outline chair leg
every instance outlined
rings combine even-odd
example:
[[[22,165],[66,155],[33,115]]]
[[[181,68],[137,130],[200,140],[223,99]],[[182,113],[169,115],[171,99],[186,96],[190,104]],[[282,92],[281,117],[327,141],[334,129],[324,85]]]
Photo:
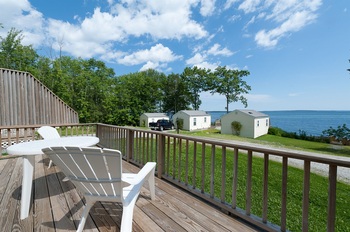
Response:
[[[123,209],[121,225],[120,232],[132,232],[133,213],[133,211],[136,201],[138,197],[138,193],[131,202],[127,205],[123,205]]]
[[[153,170],[150,174],[148,178],[149,189],[150,191],[151,196],[151,200],[155,200],[155,183],[154,172],[154,168]]]
[[[90,203],[92,202],[88,203],[88,201],[84,209],[81,220],[80,219],[79,225],[77,231],[78,232],[82,232],[84,228],[88,214],[90,210],[94,203]]]
[[[53,162],[51,159],[48,166],[48,169],[52,166]]]

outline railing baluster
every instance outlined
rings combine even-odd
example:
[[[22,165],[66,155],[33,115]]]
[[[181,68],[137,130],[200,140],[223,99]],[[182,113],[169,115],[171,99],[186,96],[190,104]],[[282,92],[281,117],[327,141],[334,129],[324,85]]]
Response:
[[[19,143],[19,128],[16,128],[16,143]]]
[[[308,225],[309,207],[309,199],[310,181],[310,161],[305,160],[304,163],[304,171],[303,196],[302,215],[302,231],[307,232],[308,230]]]
[[[287,207],[287,186],[288,168],[288,159],[287,157],[283,157],[282,162],[282,187],[281,206],[281,231],[286,231],[286,225]]]
[[[178,141],[179,145],[179,153],[178,168],[178,180],[181,181],[181,172],[182,156],[182,140],[180,137]]]
[[[210,197],[214,198],[214,192],[215,176],[215,145],[212,145],[211,148],[211,172],[210,179],[211,177],[210,182]]]
[[[11,129],[7,129],[8,142],[8,146],[11,146],[12,145],[11,136]]]
[[[147,153],[146,154],[146,160],[149,160],[149,146],[150,140],[149,136],[150,138],[150,133],[147,133],[146,148]]]
[[[201,172],[201,181],[202,179],[201,188],[201,192],[204,193],[205,187],[205,149],[206,145],[203,141],[202,146],[202,157]]]
[[[235,209],[236,209],[237,205],[237,193],[238,175],[238,148],[234,148],[234,155],[233,172],[233,176],[232,193],[232,208]]]
[[[173,155],[172,159],[173,157],[172,166],[172,176],[174,180],[176,176],[176,166],[175,168],[176,164],[176,141],[177,143],[176,138],[174,138],[173,145]]]
[[[186,163],[185,178],[185,184],[188,185],[188,176],[189,172],[188,174],[189,164],[189,141],[190,140],[186,139]]]
[[[327,227],[327,231],[330,232],[334,232],[335,230],[335,226],[336,206],[336,194],[337,174],[337,166],[335,165],[329,165],[329,179],[328,198],[328,210]]]
[[[142,162],[145,163],[146,163],[146,132],[143,132],[142,137]]]
[[[157,135],[152,135],[151,133],[151,137],[150,150],[150,156],[148,160],[147,161],[153,160],[154,146],[155,143],[157,138]]]
[[[251,214],[251,209],[252,185],[252,152],[250,149],[248,152],[248,156],[247,173],[247,182],[246,199],[246,214],[249,215]]]
[[[158,178],[161,178],[165,170],[164,171],[165,163],[165,136],[163,135],[159,135],[158,152],[157,164]]]
[[[4,148],[3,150],[3,143],[2,134],[3,132],[1,128],[0,130],[0,158],[2,156]]]
[[[222,171],[221,180],[221,202],[224,203],[225,201],[226,182],[226,148],[224,145],[222,148],[222,162],[221,169],[222,167],[221,173]]]
[[[168,137],[167,142],[167,168],[166,175],[169,176],[170,176],[170,139],[172,138]]]
[[[264,153],[264,165],[263,182],[263,196],[262,213],[262,220],[265,224],[267,222],[268,204],[268,181],[269,163],[269,154]]]
[[[193,189],[197,188],[196,187],[196,168],[197,162],[196,158],[197,150],[197,141],[194,141],[194,147],[193,162],[193,174],[192,181]]]

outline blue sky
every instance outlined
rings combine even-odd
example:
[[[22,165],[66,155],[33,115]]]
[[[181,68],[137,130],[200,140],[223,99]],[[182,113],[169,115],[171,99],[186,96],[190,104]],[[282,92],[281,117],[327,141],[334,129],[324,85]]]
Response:
[[[0,22],[3,26],[0,30],[0,36],[4,37],[12,27],[23,31],[24,38],[23,42],[27,45],[32,44],[40,54],[57,59],[60,49],[66,56],[101,59],[119,75],[152,68],[165,73],[181,73],[185,67],[197,66],[213,69],[219,65],[234,69],[247,69],[251,73],[245,80],[253,88],[247,96],[249,109],[262,110],[350,110],[350,73],[346,71],[350,66],[350,2],[346,0],[189,0],[154,0],[150,1],[130,0],[117,1],[113,0],[52,0],[48,1],[36,0],[0,0]],[[201,110],[225,110],[225,97],[203,92]],[[230,103],[230,111],[244,106],[238,103]]]

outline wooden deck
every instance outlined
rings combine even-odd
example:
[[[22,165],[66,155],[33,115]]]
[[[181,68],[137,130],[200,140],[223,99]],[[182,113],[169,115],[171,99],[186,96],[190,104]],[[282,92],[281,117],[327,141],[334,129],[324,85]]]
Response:
[[[75,231],[79,222],[83,204],[83,200],[70,181],[62,182],[63,175],[56,166],[47,169],[49,160],[43,156],[36,156],[35,174],[33,181],[32,203],[30,209],[29,217],[23,220],[19,219],[23,159],[21,157],[0,159],[0,228],[4,231]],[[227,215],[189,194],[160,179],[156,178],[156,200],[151,202],[148,190],[144,188],[137,202],[134,213],[133,231],[229,231],[258,231],[258,229],[251,227],[237,219]],[[87,220],[84,231],[119,231],[122,210],[119,204],[111,203],[97,203],[90,211],[90,216]],[[125,162],[123,167],[124,171],[137,172],[138,168]]]

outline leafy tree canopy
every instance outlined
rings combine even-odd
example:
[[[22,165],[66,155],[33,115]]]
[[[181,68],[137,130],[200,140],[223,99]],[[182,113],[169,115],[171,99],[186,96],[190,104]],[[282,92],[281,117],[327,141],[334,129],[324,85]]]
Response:
[[[243,95],[249,93],[251,87],[243,79],[243,77],[250,75],[250,72],[246,70],[237,70],[227,69],[226,66],[218,66],[215,70],[210,77],[208,83],[208,88],[212,94],[217,93],[225,96],[226,100],[226,107],[227,114],[229,111],[229,103],[235,102],[239,101],[247,107],[248,103],[246,97]]]
[[[242,78],[249,75],[248,71],[231,70],[224,67],[218,67],[214,72],[210,70],[196,67],[191,68],[187,67],[181,74],[166,74],[150,69],[145,71],[116,76],[114,70],[106,66],[104,62],[94,59],[73,58],[68,56],[60,56],[55,59],[39,56],[32,47],[22,45],[23,34],[15,29],[11,29],[5,38],[0,37],[0,67],[30,72],[65,102],[78,112],[80,122],[84,123],[93,122],[99,122],[120,125],[138,125],[140,114],[147,112],[164,112],[172,114],[180,110],[194,109],[198,110],[201,104],[200,95],[201,91],[208,91],[225,95],[227,104],[227,112],[229,103],[239,101],[247,106],[247,100],[244,96],[251,88]]]

